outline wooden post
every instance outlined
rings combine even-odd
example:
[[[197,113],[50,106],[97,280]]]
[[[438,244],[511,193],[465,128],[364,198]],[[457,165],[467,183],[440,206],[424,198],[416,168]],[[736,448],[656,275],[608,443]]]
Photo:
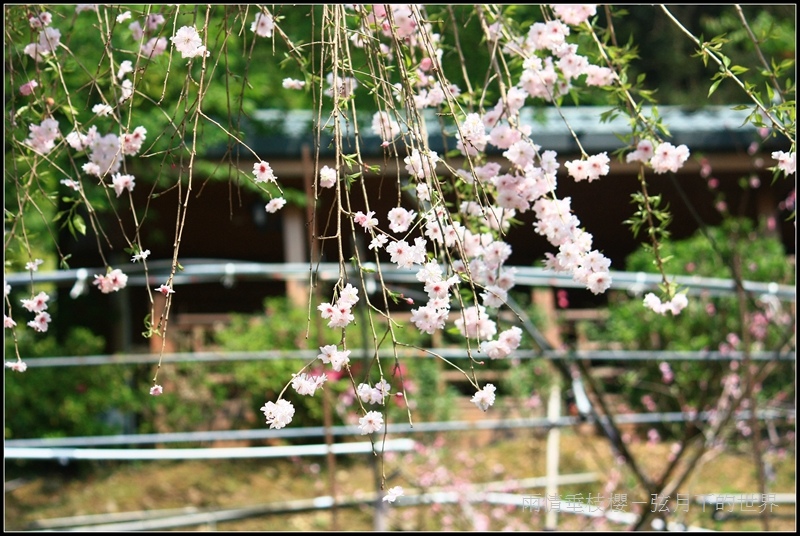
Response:
[[[285,262],[300,263],[307,262],[305,245],[307,238],[302,210],[294,206],[285,206],[282,216],[283,220],[283,245]],[[302,307],[308,304],[308,288],[304,281],[299,280],[287,279],[286,284],[287,296],[291,304]]]
[[[549,420],[552,426],[548,431],[546,451],[546,480],[545,499],[548,503],[551,497],[556,497],[558,492],[559,467],[559,455],[560,429],[555,425],[561,414],[561,395],[559,386],[556,384],[551,389],[547,411]],[[556,530],[557,526],[557,512],[549,508],[546,513],[545,526],[545,530]]]
[[[540,327],[540,331],[550,345],[554,348],[560,348],[562,341],[558,322],[554,288],[533,288],[531,292],[532,303],[542,312],[546,320],[546,325]]]

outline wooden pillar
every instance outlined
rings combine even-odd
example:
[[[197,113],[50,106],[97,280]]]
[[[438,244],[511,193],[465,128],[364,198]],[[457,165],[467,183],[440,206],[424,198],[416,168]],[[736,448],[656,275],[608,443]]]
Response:
[[[543,315],[545,319],[545,325],[541,326],[537,326],[542,334],[550,345],[554,348],[560,348],[562,343],[561,335],[558,325],[556,302],[554,289],[548,287],[546,288],[533,288],[531,297],[533,303]]]
[[[287,205],[283,210],[283,231],[284,257],[285,262],[294,263],[307,262],[305,245],[307,240],[307,234],[302,209]],[[298,306],[303,306],[307,304],[308,292],[306,281],[287,279],[286,284],[286,293],[291,303]]]

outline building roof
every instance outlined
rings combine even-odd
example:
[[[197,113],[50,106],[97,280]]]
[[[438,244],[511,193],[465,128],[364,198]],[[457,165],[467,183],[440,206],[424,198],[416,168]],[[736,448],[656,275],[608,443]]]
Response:
[[[588,153],[611,152],[626,145],[620,139],[631,131],[627,116],[619,115],[603,120],[603,116],[612,109],[605,106],[583,106],[578,107],[564,107],[522,108],[521,113],[522,123],[532,125],[531,139],[544,149],[566,154],[575,154],[581,152],[567,125],[571,127],[584,149]],[[672,136],[670,140],[674,144],[686,144],[694,152],[734,152],[746,150],[753,141],[759,140],[756,127],[747,121],[750,110],[735,110],[728,106],[710,106],[699,109],[689,109],[677,106],[661,106],[656,109]],[[315,112],[311,110],[282,110],[266,109],[255,112],[252,123],[245,127],[245,142],[263,158],[300,158],[303,145],[314,147]],[[423,109],[423,114],[427,122],[430,148],[442,154],[445,150],[440,119],[445,119],[433,109]],[[371,118],[365,115],[359,130],[362,139],[361,150],[364,156],[384,156],[380,138],[372,134],[370,126]],[[319,144],[320,155],[326,157],[335,154],[331,136],[324,131]],[[341,129],[353,140],[353,126],[342,119]],[[770,139],[767,144],[775,150],[786,147],[776,139]],[[451,122],[443,127],[452,141],[454,130]],[[223,154],[224,148],[210,151],[208,156],[213,157]],[[652,117],[652,107],[643,107],[644,117]],[[454,142],[449,149],[455,148]]]

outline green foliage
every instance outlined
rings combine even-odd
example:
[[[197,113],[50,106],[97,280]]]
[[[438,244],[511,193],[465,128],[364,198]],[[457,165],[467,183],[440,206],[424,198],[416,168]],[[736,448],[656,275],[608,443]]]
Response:
[[[135,394],[130,384],[132,370],[115,365],[92,367],[89,372],[85,367],[46,367],[30,369],[24,374],[5,372],[5,439],[84,436],[123,433],[123,425],[114,418],[118,414],[137,410],[143,397]],[[79,356],[102,353],[105,342],[85,327],[73,327],[62,342],[53,335],[42,336],[30,330],[18,330],[20,351],[30,366],[40,357]],[[8,360],[15,354],[12,342],[7,338],[5,342],[5,354]]]
[[[628,350],[715,351],[741,350],[742,330],[749,330],[752,341],[752,351],[772,351],[781,349],[793,324],[793,313],[782,305],[761,301],[750,302],[745,313],[746,325],[742,325],[739,305],[735,296],[714,296],[708,293],[690,296],[688,307],[677,316],[658,314],[643,307],[641,297],[615,293],[610,296],[609,317],[604,325],[591,328],[590,338],[603,344]],[[742,272],[745,280],[794,284],[794,273],[786,258],[780,241],[746,219],[728,219],[720,226],[706,229],[707,235],[699,231],[689,239],[662,242],[664,254],[672,259],[670,265],[676,275],[691,275],[720,278],[731,278],[731,268],[736,258],[742,259]],[[629,406],[635,409],[644,409],[643,396],[651,396],[660,411],[680,411],[689,408],[707,410],[721,392],[721,379],[737,367],[728,362],[672,361],[670,365],[674,375],[673,382],[665,382],[658,363],[647,362],[634,367],[629,363],[620,364],[627,369],[618,382]],[[778,364],[776,370],[761,386],[758,397],[763,403],[782,391],[792,397],[794,376],[791,364]],[[626,263],[626,271],[655,272],[651,255],[642,249],[629,256]]]

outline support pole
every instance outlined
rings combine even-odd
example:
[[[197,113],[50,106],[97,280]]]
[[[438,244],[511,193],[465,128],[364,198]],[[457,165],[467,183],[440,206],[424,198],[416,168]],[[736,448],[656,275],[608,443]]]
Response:
[[[546,486],[545,493],[546,501],[550,501],[551,498],[557,498],[559,473],[558,475],[559,455],[560,429],[554,425],[548,432],[546,451]],[[556,384],[551,389],[548,405],[548,420],[554,424],[559,420],[561,412],[561,396],[560,387]],[[557,510],[548,508],[546,513],[545,524],[545,530],[556,530],[557,526]]]

